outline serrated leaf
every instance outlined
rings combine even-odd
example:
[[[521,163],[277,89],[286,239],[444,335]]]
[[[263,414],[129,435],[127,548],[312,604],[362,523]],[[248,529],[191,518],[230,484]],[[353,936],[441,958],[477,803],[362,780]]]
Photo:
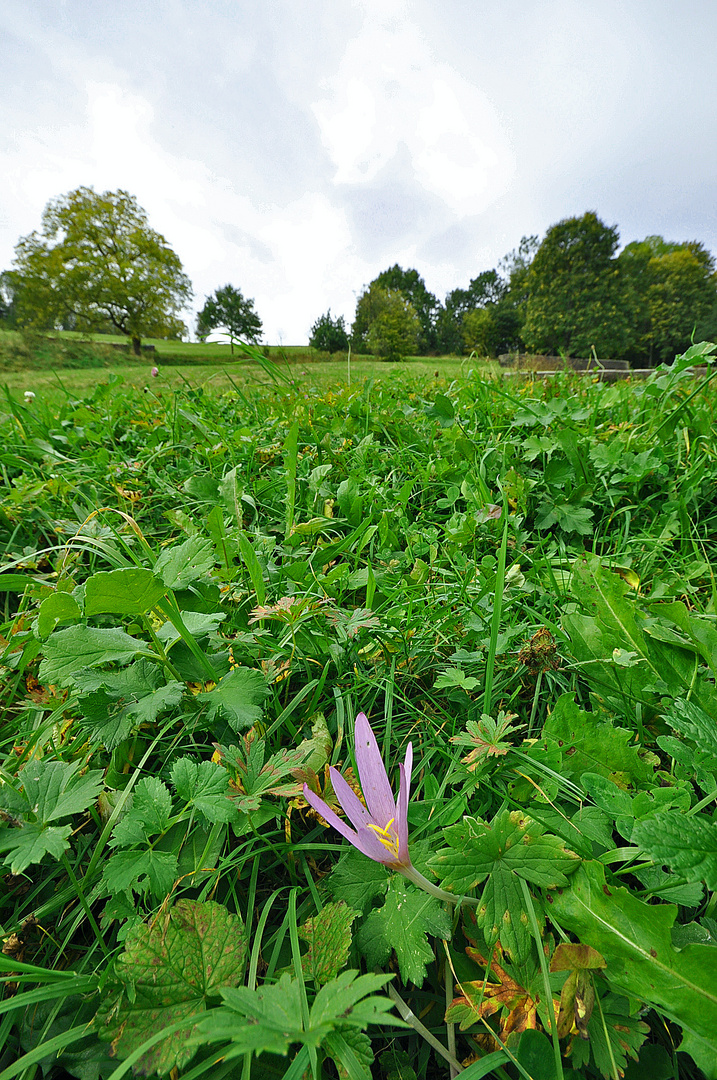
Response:
[[[144,840],[169,828],[172,810],[171,794],[165,784],[158,777],[144,777],[136,785],[130,810],[122,817],[113,830],[111,846],[122,847],[137,842],[135,838],[140,833]]]
[[[639,756],[639,747],[634,744],[634,732],[600,720],[594,713],[586,713],[577,706],[572,694],[563,694],[558,700],[543,729],[542,736],[548,745],[560,748],[563,758],[561,772],[570,779],[579,781],[584,772],[598,773],[604,776],[617,773],[640,782],[648,782],[653,771]]]
[[[702,816],[688,816],[678,811],[668,811],[643,821],[638,821],[633,828],[631,840],[640,846],[647,857],[659,865],[665,865],[678,872],[679,876],[689,882],[704,882],[709,890],[717,889],[717,823]]]
[[[370,1067],[374,1059],[370,1038],[364,1033],[355,1029],[347,1028],[338,1028],[324,1038],[322,1046],[324,1053],[334,1061],[340,1080],[371,1080],[372,1075]]]
[[[156,899],[163,899],[170,893],[178,874],[178,860],[175,854],[154,849],[119,851],[112,855],[104,868],[103,881],[110,893],[133,891],[143,893],[149,891]]]
[[[421,985],[425,977],[427,964],[433,960],[433,948],[426,935],[450,939],[451,931],[451,918],[435,899],[409,885],[399,876],[395,875],[390,879],[383,906],[371,911],[357,935],[357,943],[370,967],[385,965],[393,951],[395,951],[403,981]]]
[[[487,945],[491,949],[498,941],[514,963],[524,963],[530,954],[532,942],[531,921],[517,874],[499,866],[490,873],[484,888],[476,914],[476,920],[482,931]],[[537,898],[533,898],[533,904],[539,923],[542,923],[542,906]]]
[[[57,859],[70,847],[68,839],[71,831],[71,824],[50,827],[35,823],[27,823],[18,828],[0,830],[0,850],[11,852],[4,861],[4,865],[9,866],[12,874],[22,874],[28,866],[40,862],[46,853]]]
[[[129,615],[135,616],[144,614],[152,609],[166,592],[166,585],[148,569],[140,567],[133,567],[99,572],[89,577],[85,583],[84,602],[86,616],[94,616],[100,614]]]
[[[112,750],[143,724],[153,723],[160,714],[180,704],[184,691],[184,685],[174,680],[160,686],[161,675],[156,666],[142,659],[124,671],[106,674],[105,678],[93,673],[81,673],[81,679],[85,684],[101,682],[98,688],[88,694],[81,695],[78,703],[92,737],[102,743],[108,750]],[[144,669],[144,677],[134,669]],[[113,688],[107,689],[106,682]],[[95,676],[90,679],[87,674]]]
[[[344,902],[328,903],[318,915],[307,920],[298,930],[299,937],[308,943],[309,950],[302,958],[302,966],[305,976],[312,978],[318,985],[322,985],[335,978],[347,962],[351,943],[351,925],[359,913],[350,909]]]
[[[587,1032],[595,1066],[606,1080],[610,1080],[614,1075],[614,1063],[622,1075],[628,1064],[628,1057],[638,1061],[638,1052],[648,1035],[650,1030],[647,1024],[630,1015],[628,1000],[612,993],[601,1000],[602,1018],[598,1008],[594,1009],[587,1026]],[[605,1034],[605,1028],[609,1039],[609,1047]]]
[[[174,763],[171,772],[171,776],[179,797],[192,804],[210,823],[234,821],[237,817],[238,811],[230,799],[229,777],[225,769],[210,761],[197,762],[185,756]]]
[[[78,774],[81,765],[79,761],[69,763],[44,759],[34,759],[25,766],[17,776],[17,784],[21,784],[27,803],[27,813],[34,814],[40,823],[45,823],[86,810],[97,797],[103,786],[101,771],[96,770],[83,775]]]
[[[679,951],[672,946],[671,929],[677,914],[677,906],[647,904],[632,896],[627,889],[607,884],[603,865],[595,860],[584,863],[573,877],[568,888],[552,895],[550,913],[562,928],[575,933],[581,941],[598,950],[607,962],[606,974],[612,987],[629,997],[640,999],[658,1008],[682,1026],[685,1032],[682,1048],[691,1053],[705,1072],[706,1048],[711,1052],[710,1070],[717,1059],[717,949],[710,945],[689,944]]]
[[[352,849],[339,859],[328,880],[329,891],[335,900],[344,900],[349,907],[364,913],[370,908],[374,900],[386,893],[389,881],[389,874],[384,866],[366,858],[362,853]]]
[[[161,579],[166,587],[172,589],[182,589],[204,575],[214,567],[214,554],[212,541],[198,536],[194,536],[181,543],[164,550],[157,560],[153,571]]]
[[[214,689],[200,696],[197,701],[207,706],[210,721],[224,718],[234,731],[250,727],[262,719],[262,704],[268,693],[268,687],[262,671],[241,667],[235,667],[219,681]]]
[[[197,1019],[206,1011],[208,999],[219,994],[220,988],[235,986],[242,979],[246,947],[246,938],[242,921],[218,903],[180,900],[168,914],[158,916],[151,924],[137,927],[128,935],[125,951],[114,966],[115,983],[96,1016],[96,1025],[101,1038],[112,1042],[112,1053],[124,1060],[149,1037],[163,1027],[186,1018],[187,1026],[163,1040],[141,1057],[135,1069],[145,1075],[156,1072],[162,1075],[188,1064],[196,1049],[187,1043],[195,1031]]]
[[[499,868],[514,872],[532,883],[545,888],[551,888],[567,884],[567,876],[576,869],[580,861],[578,855],[566,848],[563,839],[545,833],[544,827],[521,812],[504,810],[498,813],[490,825],[476,818],[464,817],[461,822],[445,829],[443,835],[451,847],[443,849],[429,861],[429,865],[442,879],[443,885],[459,895],[465,894],[479,884],[491,873]]]
[[[226,612],[207,612],[181,611],[182,621],[187,632],[193,637],[198,639],[216,631],[219,626],[226,618]],[[163,642],[167,652],[182,639],[182,635],[172,622],[168,620],[162,624],[157,633],[158,639]]]
[[[146,643],[134,638],[117,628],[105,629],[77,625],[52,634],[43,647],[44,656],[39,669],[39,679],[43,684],[70,685],[74,673],[84,668],[90,668],[112,662],[126,664],[139,653],[149,651]]]
[[[366,1028],[370,1023],[390,1023],[403,1026],[401,1021],[385,1015],[392,1006],[391,1000],[381,997],[367,997],[386,983],[391,976],[381,975],[358,975],[357,971],[346,971],[320,989],[310,1010],[308,1029],[303,1027],[300,989],[296,981],[284,972],[277,984],[260,986],[253,991],[246,987],[220,990],[225,1006],[213,1011],[198,1024],[198,1037],[205,1041],[231,1042],[231,1046],[222,1052],[225,1060],[250,1052],[260,1053],[266,1051],[286,1055],[291,1044],[297,1042],[317,1048],[332,1032]]]

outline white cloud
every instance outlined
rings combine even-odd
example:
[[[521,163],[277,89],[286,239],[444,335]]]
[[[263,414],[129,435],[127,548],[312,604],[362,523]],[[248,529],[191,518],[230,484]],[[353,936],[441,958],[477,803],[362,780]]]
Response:
[[[404,4],[367,4],[363,27],[347,46],[336,73],[324,83],[324,96],[312,104],[325,146],[335,166],[335,185],[360,185],[372,182],[403,146],[408,148],[417,185],[439,196],[455,214],[480,214],[507,188],[514,171],[514,156],[495,109],[486,95],[448,65],[437,61],[416,25],[406,18]]]

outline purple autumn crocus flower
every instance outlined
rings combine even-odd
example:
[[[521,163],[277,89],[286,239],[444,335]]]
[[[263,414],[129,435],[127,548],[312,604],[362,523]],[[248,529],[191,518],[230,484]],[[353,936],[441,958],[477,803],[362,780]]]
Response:
[[[398,800],[394,798],[376,739],[365,714],[359,712],[355,724],[355,757],[366,806],[363,804],[340,773],[332,766],[330,773],[333,788],[339,804],[354,827],[348,825],[317,795],[304,783],[303,792],[306,802],[355,847],[369,858],[399,872],[412,882],[432,895],[455,904],[462,899],[433,884],[413,867],[409,854],[407,817],[413,756],[412,743],[408,745],[404,764],[399,764],[400,779]]]

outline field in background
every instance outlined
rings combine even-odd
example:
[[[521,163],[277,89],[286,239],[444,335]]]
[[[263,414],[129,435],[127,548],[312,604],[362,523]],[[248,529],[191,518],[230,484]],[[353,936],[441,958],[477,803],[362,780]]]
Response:
[[[357,362],[349,390],[342,362],[280,366],[278,384],[259,363],[164,366],[153,380],[150,360],[91,369],[0,373],[12,387],[0,402],[0,968],[8,985],[0,1028],[0,1069],[9,1079],[48,1062],[47,1079],[107,1080],[134,1053],[141,1073],[212,1080],[310,1072],[309,1047],[354,1080],[427,1080],[448,1075],[447,1060],[482,1058],[473,1073],[499,1080],[638,1078],[715,1076],[717,1056],[717,742],[717,581],[717,401],[708,375],[694,375],[711,350],[700,348],[641,383],[605,383],[563,372],[548,380],[482,378],[491,369],[473,361]],[[368,713],[394,786],[410,742],[415,758],[408,822],[412,865],[448,892],[450,907],[340,840],[305,805],[302,781],[331,799],[326,766],[352,767],[357,711]],[[391,972],[391,988],[408,1006],[409,1027],[395,1029],[381,1019],[376,976],[353,982],[355,970]],[[453,920],[453,903],[466,892],[478,903]]]

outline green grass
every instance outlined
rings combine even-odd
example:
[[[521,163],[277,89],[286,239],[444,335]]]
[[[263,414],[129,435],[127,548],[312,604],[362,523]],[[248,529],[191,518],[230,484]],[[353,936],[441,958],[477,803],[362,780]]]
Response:
[[[613,1077],[638,1057],[642,1071],[695,1079],[717,1059],[717,869],[715,861],[717,614],[717,406],[711,384],[692,375],[694,355],[634,386],[562,374],[545,383],[506,380],[472,361],[355,362],[349,389],[341,362],[273,368],[247,364],[134,368],[11,373],[0,417],[0,589],[3,681],[0,690],[0,934],[7,942],[0,975],[10,985],[0,1006],[0,1078],[33,1074],[41,1060],[50,1080],[111,1074],[123,1062],[185,1077],[350,1072],[379,1077],[448,1075],[445,1058],[495,1055],[484,1066],[494,1077]],[[301,796],[303,779],[324,792],[326,765],[354,765],[353,722],[359,710],[369,715],[394,787],[410,741],[415,761],[408,821],[413,866],[452,894],[472,896],[478,924],[355,851],[311,815]],[[551,1010],[572,965],[588,962],[581,992],[597,994],[582,1037]],[[342,969],[393,973],[392,987],[410,1008],[408,1028],[393,1028],[383,1017],[379,981],[353,984]],[[188,1050],[187,1014],[199,1021],[196,1052]],[[257,985],[272,1017],[282,1010],[281,1030],[262,1018]],[[495,1010],[480,1008],[500,981],[505,991]],[[324,1026],[313,1040],[305,1032],[323,1006]],[[243,1054],[260,1044],[268,1049],[258,1060]]]

